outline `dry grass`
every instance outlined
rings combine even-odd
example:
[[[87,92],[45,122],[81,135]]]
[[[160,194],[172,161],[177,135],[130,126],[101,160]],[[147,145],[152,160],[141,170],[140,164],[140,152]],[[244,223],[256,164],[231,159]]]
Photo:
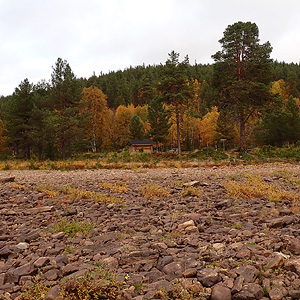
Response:
[[[185,188],[181,191],[181,195],[184,196],[192,196],[201,197],[202,193],[203,195],[203,190],[200,188],[195,188],[194,186],[190,186]]]
[[[159,198],[169,197],[170,195],[170,193],[164,188],[158,185],[150,184],[148,184],[143,186],[139,189],[144,198],[145,197],[150,199],[155,200]]]
[[[239,182],[233,180],[229,180],[224,183],[225,188],[227,193],[227,196],[233,199],[241,199],[245,198],[247,199],[262,198],[271,201],[277,201],[288,200],[293,202],[299,200],[299,194],[292,191],[289,191],[282,189],[277,185],[270,183],[264,182],[260,176],[256,175],[252,175],[246,174],[245,177],[245,181]]]
[[[76,188],[70,187],[72,186],[68,186],[61,189],[61,193],[67,195],[69,199],[76,200],[85,200],[83,199],[91,200],[96,202],[111,203],[123,203],[123,200],[119,198],[102,193],[91,191]]]
[[[126,193],[128,191],[128,187],[127,183],[120,181],[113,183],[105,183],[107,182],[101,183],[102,188],[109,189],[109,190],[114,193]]]

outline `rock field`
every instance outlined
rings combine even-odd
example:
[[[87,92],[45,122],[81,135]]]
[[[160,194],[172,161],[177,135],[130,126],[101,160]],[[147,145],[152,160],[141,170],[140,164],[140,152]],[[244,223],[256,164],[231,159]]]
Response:
[[[268,299],[300,299],[300,226],[299,199],[282,198],[278,201],[271,201],[265,197],[231,197],[225,189],[226,182],[242,182],[250,176],[258,176],[264,183],[296,195],[300,194],[300,165],[272,165],[213,168],[165,169],[55,171],[0,171],[0,299],[23,299],[26,288],[37,282],[43,282],[51,288],[43,299],[57,299],[61,281],[82,276],[90,270],[101,267],[116,275],[116,280],[122,282],[121,299],[147,300],[152,299],[171,299],[175,289],[195,295],[194,298],[179,298],[184,299],[241,300]],[[90,232],[78,232],[73,236],[68,236],[63,227],[59,230],[54,226],[63,221],[93,224]],[[150,194],[144,193],[146,187],[150,188]]]

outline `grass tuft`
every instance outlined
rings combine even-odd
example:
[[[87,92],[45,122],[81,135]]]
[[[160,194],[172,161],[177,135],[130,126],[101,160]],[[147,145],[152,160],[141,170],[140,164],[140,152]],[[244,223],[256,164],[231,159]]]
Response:
[[[152,184],[148,184],[143,186],[140,188],[140,191],[143,196],[143,197],[155,200],[159,198],[168,197],[170,196],[170,193],[164,188],[157,185]]]

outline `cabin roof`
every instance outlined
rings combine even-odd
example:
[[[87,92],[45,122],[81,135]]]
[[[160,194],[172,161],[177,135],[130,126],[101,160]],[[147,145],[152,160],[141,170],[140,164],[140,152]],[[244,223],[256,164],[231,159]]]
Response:
[[[136,146],[154,145],[154,142],[150,140],[131,140],[130,142],[129,140],[129,145]]]

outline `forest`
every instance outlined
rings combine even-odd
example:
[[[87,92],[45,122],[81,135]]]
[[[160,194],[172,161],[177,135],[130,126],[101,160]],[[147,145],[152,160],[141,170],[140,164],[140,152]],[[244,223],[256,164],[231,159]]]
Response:
[[[124,148],[130,140],[152,139],[158,151],[176,148],[179,155],[183,151],[190,151],[207,147],[234,149],[245,152],[250,148],[266,145],[281,146],[300,143],[300,64],[274,61],[270,58],[272,48],[269,42],[260,45],[258,26],[253,22],[238,22],[227,27],[220,42],[221,50],[212,55],[214,64],[190,64],[187,54],[181,61],[179,53],[172,51],[168,54],[165,64],[133,67],[98,75],[94,74],[89,78],[77,78],[67,61],[59,57],[54,64],[50,80],[42,80],[34,84],[27,78],[23,80],[11,95],[0,97],[0,152],[3,159],[10,157],[29,159],[67,159],[78,153],[110,151],[116,151]]]

